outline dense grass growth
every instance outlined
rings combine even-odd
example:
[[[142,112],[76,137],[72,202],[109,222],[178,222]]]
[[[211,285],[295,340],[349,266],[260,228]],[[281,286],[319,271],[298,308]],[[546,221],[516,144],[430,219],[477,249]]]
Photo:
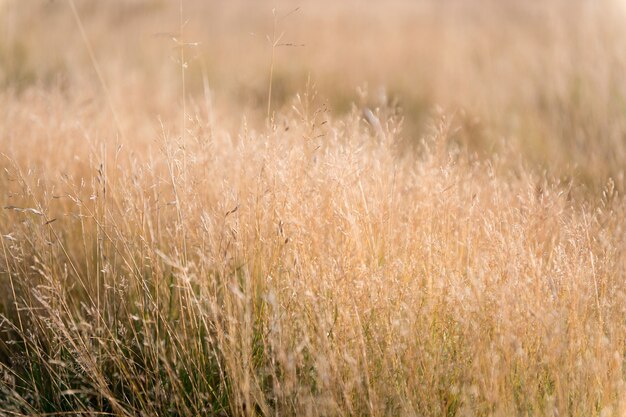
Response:
[[[113,415],[118,416],[275,415],[620,416],[626,414],[624,359],[626,348],[626,201],[623,196],[626,159],[625,83],[619,76],[625,62],[618,3],[595,6],[582,2],[530,4],[476,0],[482,14],[462,2],[395,2],[370,5],[306,3],[294,14],[287,5],[277,12],[275,36],[270,5],[185,1],[182,19],[178,3],[154,1],[24,3],[1,1],[0,82],[0,415]],[[256,38],[278,39],[284,26],[285,36],[271,47]]]

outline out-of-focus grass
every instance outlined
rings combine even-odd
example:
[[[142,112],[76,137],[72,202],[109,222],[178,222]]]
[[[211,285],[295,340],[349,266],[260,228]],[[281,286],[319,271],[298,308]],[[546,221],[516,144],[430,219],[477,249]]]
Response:
[[[405,119],[404,135],[416,141],[425,134],[434,107],[463,114],[462,118],[481,130],[465,136],[473,150],[491,152],[504,142],[518,149],[526,158],[557,175],[576,177],[579,182],[600,189],[610,175],[623,190],[625,88],[621,76],[625,68],[626,37],[623,28],[624,12],[618,1],[600,3],[555,1],[528,3],[488,0],[476,2],[373,2],[366,6],[357,1],[282,3],[275,5],[279,18],[299,6],[298,11],[279,21],[278,29],[284,34],[282,42],[295,45],[276,49],[273,103],[276,109],[289,106],[291,99],[311,79],[334,115],[349,112],[351,104],[378,106],[401,105]],[[188,2],[184,4],[185,30],[189,62],[185,84],[190,99],[203,100],[206,76],[218,107],[244,109],[250,123],[263,126],[263,112],[257,111],[266,103],[271,52],[266,37],[272,33],[272,7],[262,2]],[[178,31],[178,2],[142,1],[99,3],[79,0],[78,8],[118,105],[123,105],[127,93],[150,98],[149,117],[164,116],[174,100],[180,101],[174,37]],[[3,24],[11,31],[0,49],[5,82],[20,90],[46,79],[48,85],[60,84],[70,92],[89,90],[92,96],[100,93],[82,40],[64,2],[5,2]],[[360,103],[357,89],[368,85],[370,103]]]

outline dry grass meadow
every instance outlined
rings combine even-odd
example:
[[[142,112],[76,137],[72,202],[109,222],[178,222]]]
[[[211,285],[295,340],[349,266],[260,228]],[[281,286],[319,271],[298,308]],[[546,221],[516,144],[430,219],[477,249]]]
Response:
[[[607,0],[234,1],[202,0],[1,0],[0,9],[0,416],[626,416],[626,2]]]

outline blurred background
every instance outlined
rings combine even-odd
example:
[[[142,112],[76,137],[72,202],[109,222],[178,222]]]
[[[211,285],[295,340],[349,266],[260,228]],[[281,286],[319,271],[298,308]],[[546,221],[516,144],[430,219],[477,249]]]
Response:
[[[442,112],[453,115],[456,139],[473,152],[488,155],[505,148],[519,153],[527,163],[593,190],[603,186],[610,176],[623,191],[626,154],[626,9],[622,0],[517,1],[513,0],[271,1],[223,1],[183,0],[181,37],[181,2],[160,0],[28,0],[0,0],[0,138],[3,151],[21,152],[10,137],[34,135],[36,122],[54,113],[58,129],[48,133],[47,144],[61,142],[71,128],[113,135],[113,112],[127,139],[139,144],[153,139],[160,125],[176,130],[183,101],[180,44],[184,42],[185,98],[190,114],[209,114],[206,121],[236,132],[243,123],[262,128],[266,122],[270,71],[273,66],[271,111],[277,116],[289,114],[296,94],[317,91],[316,103],[335,117],[365,108],[386,109],[404,119],[403,138],[416,141],[428,133],[435,113]]]

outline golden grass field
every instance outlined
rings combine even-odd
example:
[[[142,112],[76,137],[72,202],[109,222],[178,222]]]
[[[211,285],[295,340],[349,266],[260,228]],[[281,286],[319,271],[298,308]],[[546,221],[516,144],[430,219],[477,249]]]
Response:
[[[0,416],[626,416],[626,97],[626,7],[622,1],[408,0],[375,1],[1,0],[0,17]]]

